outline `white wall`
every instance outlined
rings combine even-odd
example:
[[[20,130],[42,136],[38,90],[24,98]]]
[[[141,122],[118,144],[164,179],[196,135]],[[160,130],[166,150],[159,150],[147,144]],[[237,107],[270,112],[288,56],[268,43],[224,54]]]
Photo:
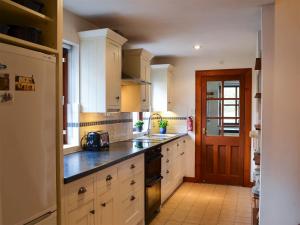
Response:
[[[83,31],[91,29],[97,29],[97,26],[94,25],[85,20],[78,16],[65,9],[64,8],[63,23],[63,39],[73,43],[79,44],[79,38],[78,33],[79,31]]]
[[[157,64],[166,63],[171,64],[175,66],[174,73],[173,86],[176,87],[173,91],[174,107],[174,112],[179,116],[195,116],[195,71],[199,70],[214,69],[244,68],[251,68],[255,65],[256,49],[253,49],[253,52],[249,53],[249,55],[240,56],[223,58],[210,58],[204,57],[182,58],[171,58],[165,57],[155,58],[151,64]],[[189,132],[191,139],[191,143],[189,143],[189,149],[187,153],[187,157],[189,162],[187,168],[186,175],[190,177],[195,177],[195,132]],[[253,83],[256,83],[256,77],[253,72]],[[253,93],[256,92],[254,84],[253,86]],[[252,41],[256,44],[256,39]]]
[[[275,21],[273,19],[273,10],[271,6],[267,6],[263,8],[263,66],[263,106],[262,129],[263,133],[262,140],[261,196],[261,209],[260,213],[261,221],[260,225],[296,225],[300,223],[300,121],[299,117],[300,113],[299,93],[300,75],[300,0],[277,0],[275,6]],[[273,21],[274,23],[274,31],[272,28]],[[273,31],[275,35],[273,40]],[[274,39],[274,45],[271,44]]]

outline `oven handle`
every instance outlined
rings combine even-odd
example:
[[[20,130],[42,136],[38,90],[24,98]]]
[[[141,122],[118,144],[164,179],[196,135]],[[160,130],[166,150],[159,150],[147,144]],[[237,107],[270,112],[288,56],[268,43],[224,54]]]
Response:
[[[149,184],[146,185],[147,188],[149,188],[153,186],[153,185],[157,183],[163,179],[163,176],[160,176],[160,177],[153,181]]]

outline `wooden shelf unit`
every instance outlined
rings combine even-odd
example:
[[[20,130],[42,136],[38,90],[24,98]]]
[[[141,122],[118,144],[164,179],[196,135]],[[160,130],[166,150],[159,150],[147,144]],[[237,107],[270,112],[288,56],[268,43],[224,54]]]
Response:
[[[11,13],[15,13],[22,14],[25,16],[32,17],[36,19],[44,20],[46,22],[51,22],[55,21],[51,18],[41,13],[35,11],[27,7],[17,3],[11,0],[0,0],[0,7],[1,9]]]
[[[6,34],[0,33],[0,41],[6,43],[15,45],[51,54],[57,54],[58,48],[62,48],[59,43],[61,41],[57,39],[58,35],[58,11],[60,4],[62,8],[61,0],[44,0],[43,2],[45,5],[44,10],[44,14],[35,11],[27,7],[17,3],[11,0],[0,0],[0,24],[9,25],[7,26],[13,25],[31,27],[35,28],[41,31],[41,43],[37,44],[32,42],[11,36]],[[62,19],[62,12],[61,17]]]
[[[7,35],[0,33],[0,41],[4,41],[3,42],[15,45],[22,47],[28,48],[30,49],[39,51],[44,53],[53,54],[57,54],[59,50],[51,48],[41,45],[37,44],[24,40]]]

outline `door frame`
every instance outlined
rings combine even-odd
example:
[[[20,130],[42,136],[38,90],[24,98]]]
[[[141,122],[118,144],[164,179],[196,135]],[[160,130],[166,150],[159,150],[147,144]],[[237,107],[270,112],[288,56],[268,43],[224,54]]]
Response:
[[[203,90],[202,89],[202,76],[225,76],[240,75],[244,76],[245,84],[245,108],[244,141],[244,159],[243,166],[244,164],[243,175],[243,186],[250,187],[252,186],[250,173],[251,167],[251,138],[249,137],[249,133],[251,129],[251,122],[252,114],[251,116],[252,106],[252,68],[245,68],[243,69],[229,69],[207,70],[201,70],[195,72],[195,94],[196,92],[195,101],[196,110],[195,119],[195,167],[195,181],[200,183],[201,179],[201,152],[202,134],[201,130],[202,124],[201,120],[202,100],[201,98]]]

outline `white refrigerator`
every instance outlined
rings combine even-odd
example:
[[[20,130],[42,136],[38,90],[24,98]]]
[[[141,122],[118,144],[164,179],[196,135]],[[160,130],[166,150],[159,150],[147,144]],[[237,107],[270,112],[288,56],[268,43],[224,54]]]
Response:
[[[35,224],[42,225],[56,225],[56,152],[56,100],[55,84],[56,69],[55,64],[56,58],[52,56],[22,48],[0,43],[0,225],[31,225]]]

